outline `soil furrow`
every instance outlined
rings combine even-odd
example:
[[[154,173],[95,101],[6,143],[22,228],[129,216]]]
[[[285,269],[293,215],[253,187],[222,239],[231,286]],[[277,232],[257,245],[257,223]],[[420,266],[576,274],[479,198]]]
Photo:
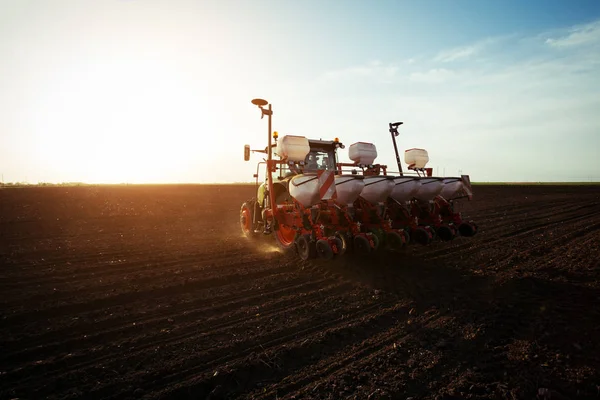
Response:
[[[437,313],[422,320],[413,322],[408,326],[405,319],[410,319],[407,309],[402,309],[406,312],[404,320],[398,321],[392,326],[386,326],[385,330],[376,335],[367,334],[363,337],[363,341],[352,347],[341,354],[327,353],[332,357],[327,358],[323,357],[321,361],[303,371],[299,371],[299,377],[291,375],[283,381],[278,383],[274,391],[267,391],[254,398],[268,398],[292,395],[296,392],[307,392],[307,386],[316,384],[332,375],[339,373],[352,364],[359,369],[361,364],[369,365],[372,360],[391,347],[401,345],[411,337],[418,334],[420,329],[441,316]]]
[[[182,307],[171,307],[153,312],[149,315],[121,317],[121,315],[103,320],[77,324],[74,328],[70,327],[60,331],[49,332],[19,340],[6,341],[1,344],[7,348],[14,348],[25,349],[20,352],[3,354],[2,359],[20,358],[31,352],[39,359],[43,358],[45,353],[55,351],[61,347],[75,347],[73,342],[78,341],[88,346],[104,340],[106,336],[119,334],[123,336],[129,331],[133,332],[150,328],[156,325],[171,325],[168,320],[175,320],[179,323],[198,319],[203,316],[229,312],[241,307],[249,307],[263,304],[270,298],[278,298],[283,295],[306,294],[306,296],[314,292],[321,292],[325,288],[322,281],[295,283],[287,285],[282,285],[274,290],[258,292],[253,289],[234,296],[214,297],[193,302]],[[219,305],[204,306],[205,302],[219,302]],[[60,338],[60,341],[52,342],[55,338]]]
[[[137,334],[139,336],[125,336],[128,340],[121,349],[120,340],[107,347],[101,345],[99,355],[89,351],[84,351],[77,355],[71,355],[65,359],[52,360],[48,363],[36,364],[7,375],[6,378],[16,379],[26,385],[33,369],[44,371],[39,379],[54,379],[57,374],[63,374],[66,366],[72,371],[80,371],[105,362],[111,362],[116,354],[123,353],[123,359],[114,360],[120,363],[144,354],[148,350],[158,347],[164,348],[181,346],[187,341],[192,339],[197,340],[234,327],[239,330],[246,323],[260,323],[284,312],[291,312],[300,308],[306,308],[310,306],[310,301],[317,301],[329,293],[330,297],[337,293],[344,293],[345,286],[332,286],[331,289],[323,288],[316,293],[307,293],[302,304],[294,303],[299,298],[291,296],[287,299],[283,299],[274,303],[275,307],[271,310],[267,307],[258,317],[253,313],[242,312],[225,315],[208,321],[196,321],[174,330],[170,324],[171,330],[165,333],[158,331],[155,336],[149,336]],[[213,353],[221,353],[220,349],[211,349]],[[136,328],[137,332],[143,331],[143,326]],[[236,317],[238,313],[244,316]]]
[[[255,272],[235,273],[223,276],[217,276],[213,278],[187,282],[183,282],[177,285],[172,285],[140,291],[129,291],[119,294],[102,298],[92,298],[90,301],[70,304],[59,304],[43,309],[43,308],[33,311],[9,315],[5,317],[5,322],[9,324],[17,324],[32,318],[40,320],[44,320],[65,314],[75,314],[88,311],[94,309],[101,309],[117,305],[130,303],[141,299],[148,295],[157,298],[171,295],[173,291],[184,291],[188,292],[200,289],[211,288],[228,285],[232,281],[260,278],[277,273],[285,272],[289,266],[279,266],[274,268]]]

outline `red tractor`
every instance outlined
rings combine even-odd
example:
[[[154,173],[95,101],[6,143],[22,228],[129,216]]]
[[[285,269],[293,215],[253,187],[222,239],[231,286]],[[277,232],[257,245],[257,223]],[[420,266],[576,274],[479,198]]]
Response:
[[[281,138],[271,130],[272,106],[265,100],[255,99],[251,102],[260,108],[262,116],[268,116],[268,146],[263,150],[251,150],[249,145],[245,146],[244,158],[248,162],[251,152],[263,153],[267,157],[258,163],[256,175],[257,195],[243,204],[239,213],[242,232],[249,238],[273,234],[280,248],[294,251],[304,260],[319,256],[328,259],[341,255],[350,249],[364,255],[383,247],[393,250],[400,250],[411,241],[427,244],[437,237],[443,240],[450,240],[458,234],[471,237],[478,230],[473,222],[464,222],[453,207],[454,196],[460,193],[472,198],[468,175],[457,178],[433,178],[423,162],[427,155],[423,149],[412,149],[405,154],[405,160],[416,158],[408,167],[414,171],[413,175],[403,173],[399,160],[395,139],[398,123],[390,125],[400,172],[398,176],[387,175],[387,166],[373,163],[377,155],[374,144],[361,142],[352,144],[349,149],[349,156],[354,163],[339,163],[337,151],[346,147],[336,138],[330,141],[309,139],[303,136],[286,135]],[[260,166],[265,166],[265,180],[259,184]],[[445,193],[448,200],[440,195]]]

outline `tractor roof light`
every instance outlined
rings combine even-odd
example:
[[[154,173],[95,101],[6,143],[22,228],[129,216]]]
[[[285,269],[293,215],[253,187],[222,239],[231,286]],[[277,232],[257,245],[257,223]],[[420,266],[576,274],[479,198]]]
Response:
[[[339,140],[339,138],[335,137],[333,143],[334,141],[334,144],[335,148],[339,148],[344,149],[345,147]]]
[[[278,133],[279,132],[275,131],[273,133],[273,137],[276,141],[278,138]]]

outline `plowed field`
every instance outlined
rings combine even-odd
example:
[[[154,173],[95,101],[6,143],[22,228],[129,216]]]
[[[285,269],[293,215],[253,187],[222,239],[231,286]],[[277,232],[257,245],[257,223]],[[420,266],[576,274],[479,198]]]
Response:
[[[474,238],[407,249],[405,253],[364,258],[346,256],[330,263],[320,261],[302,262],[278,251],[272,239],[255,246],[240,235],[238,216],[241,203],[253,195],[253,186],[129,186],[12,188],[0,190],[0,398],[138,398],[367,399],[442,398],[516,399],[599,398],[600,390],[600,186],[475,186],[475,198],[461,207],[463,214],[477,222],[481,231]]]

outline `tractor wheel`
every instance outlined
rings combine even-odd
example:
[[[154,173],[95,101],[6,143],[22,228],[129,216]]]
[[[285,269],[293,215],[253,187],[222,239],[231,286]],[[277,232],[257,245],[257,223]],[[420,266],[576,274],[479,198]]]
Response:
[[[336,245],[338,245],[338,251],[337,255],[340,256],[344,254],[350,249],[349,246],[351,242],[349,240],[347,234],[338,232],[337,231],[335,235],[336,241]]]
[[[456,230],[451,227],[451,226],[447,225],[443,225],[437,228],[436,232],[437,236],[443,241],[451,241],[456,235]]]
[[[386,241],[390,249],[394,251],[397,251],[402,249],[404,244],[403,240],[400,234],[400,233],[392,231],[387,233]]]
[[[314,243],[308,234],[300,235],[296,240],[296,246],[299,257],[303,260],[307,260],[312,259],[316,257],[316,247]]]
[[[422,227],[418,227],[420,228],[417,228],[412,231],[411,240],[421,245],[428,245],[431,241],[432,239],[430,234],[427,230]]]
[[[258,238],[259,234],[255,232],[253,224],[253,218],[255,206],[255,201],[251,200],[246,202],[242,204],[240,211],[240,226],[243,234],[248,238],[253,239]]]
[[[405,240],[405,245],[407,245],[411,243],[411,238],[408,230],[404,230],[403,232]]]
[[[368,239],[362,235],[358,235],[354,237],[353,243],[353,247],[356,253],[363,255],[368,255],[371,251],[371,246]]]
[[[373,242],[373,244],[372,251],[376,251],[379,249],[381,241],[380,240],[379,236],[373,233],[369,234],[368,235]]]
[[[294,249],[296,236],[296,230],[286,225],[280,224],[278,228],[274,232],[275,237],[278,245],[282,250],[286,251]]]
[[[385,232],[381,229],[374,229],[371,231],[371,235],[374,243],[374,247],[373,250],[378,250],[381,244],[385,242]]]
[[[321,239],[316,242],[316,250],[319,257],[329,260],[333,258],[334,255],[333,250],[330,245],[328,241],[323,239]]]
[[[470,222],[464,223],[464,222],[460,224],[458,228],[460,235],[466,237],[470,237],[474,236],[477,231],[477,225],[472,222]]]

